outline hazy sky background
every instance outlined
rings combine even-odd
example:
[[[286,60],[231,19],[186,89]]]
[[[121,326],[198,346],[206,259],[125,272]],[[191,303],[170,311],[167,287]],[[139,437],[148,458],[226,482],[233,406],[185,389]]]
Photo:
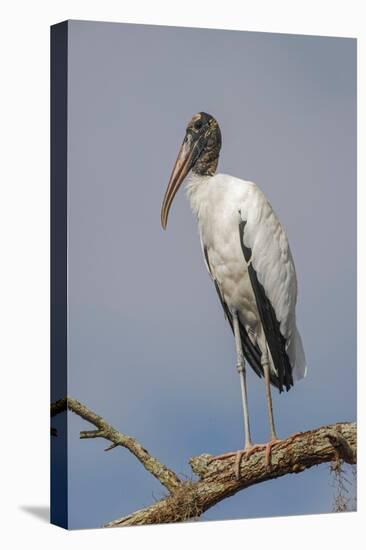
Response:
[[[298,323],[303,339],[309,368],[308,377],[285,395],[272,392],[279,436],[333,422],[356,419],[356,41],[349,39],[75,21],[69,23],[69,85],[68,183],[69,217],[69,313],[68,358],[69,394],[88,405],[118,429],[138,438],[149,451],[182,475],[191,475],[187,459],[202,452],[219,453],[243,446],[242,412],[233,338],[203,262],[196,223],[182,190],[175,199],[166,233],[160,227],[160,204],[187,124],[193,113],[203,110],[217,117],[224,138],[218,171],[254,181],[263,189],[288,232],[299,280]],[[117,449],[104,454],[104,440],[79,441],[78,432],[89,425],[69,412],[69,527],[96,527],[151,503],[164,490],[126,449]],[[206,512],[204,519],[242,518],[331,511],[333,488],[328,465],[247,489]],[[264,384],[249,370],[249,403],[254,441],[263,442],[268,436]]]

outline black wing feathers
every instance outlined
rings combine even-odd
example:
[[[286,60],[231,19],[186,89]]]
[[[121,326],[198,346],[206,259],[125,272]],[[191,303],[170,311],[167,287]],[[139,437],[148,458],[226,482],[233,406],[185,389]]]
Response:
[[[286,352],[286,341],[280,330],[280,324],[276,317],[272,304],[268,298],[262,285],[259,281],[252,263],[248,263],[248,270],[250,279],[255,296],[258,310],[264,331],[274,364],[277,371],[278,375],[271,373],[271,382],[282,391],[284,385],[288,391],[293,384],[292,371],[288,356]],[[247,263],[251,261],[252,250],[244,245],[244,232],[246,221],[241,221],[239,227],[240,241],[244,257]]]

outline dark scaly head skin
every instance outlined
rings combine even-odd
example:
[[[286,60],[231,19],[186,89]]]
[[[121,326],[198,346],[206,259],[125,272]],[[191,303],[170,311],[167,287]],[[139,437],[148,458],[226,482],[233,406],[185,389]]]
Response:
[[[188,124],[186,132],[204,136],[204,145],[202,150],[192,169],[193,172],[199,175],[208,175],[213,176],[215,173],[217,168],[222,141],[220,128],[215,118],[209,114],[201,112],[193,116],[189,124]]]
[[[164,198],[161,211],[161,223],[163,228],[166,228],[169,211],[175,195],[184,179],[191,169],[196,174],[203,176],[212,176],[216,173],[221,145],[221,132],[218,124],[215,118],[205,112],[201,112],[193,116],[187,127],[185,136],[173,169]]]

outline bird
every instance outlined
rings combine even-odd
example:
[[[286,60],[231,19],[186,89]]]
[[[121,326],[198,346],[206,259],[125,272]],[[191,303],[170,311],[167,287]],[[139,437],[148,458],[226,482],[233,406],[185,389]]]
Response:
[[[298,288],[294,262],[286,232],[265,195],[257,184],[225,174],[216,173],[222,144],[221,130],[216,119],[208,113],[198,112],[189,122],[163,198],[161,210],[161,226],[166,230],[170,208],[174,198],[183,181],[186,181],[186,192],[193,212],[197,218],[203,258],[234,336],[236,353],[236,368],[239,373],[244,427],[244,446],[241,450],[218,455],[212,460],[219,460],[236,454],[236,469],[238,478],[241,458],[264,449],[268,466],[272,448],[283,440],[278,438],[274,419],[271,390],[271,385],[280,391],[289,391],[295,382],[305,377],[307,368],[303,344],[296,322],[296,307]],[[247,363],[264,382],[270,437],[266,444],[253,444],[251,436],[246,371]]]

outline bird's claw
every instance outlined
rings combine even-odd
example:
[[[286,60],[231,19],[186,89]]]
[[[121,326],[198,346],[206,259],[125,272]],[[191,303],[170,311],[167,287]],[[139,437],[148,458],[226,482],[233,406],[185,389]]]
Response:
[[[271,468],[271,456],[272,448],[278,444],[283,442],[286,440],[280,439],[271,439],[270,441],[264,444],[257,444],[249,446],[241,450],[228,452],[220,455],[215,456],[209,459],[208,464],[216,460],[224,460],[235,456],[234,471],[236,480],[239,481],[240,479],[240,471],[241,463],[243,456],[247,459],[256,452],[264,450],[265,452],[265,463],[267,468]],[[289,437],[286,441],[290,442],[296,437],[302,433],[298,432]]]
[[[218,460],[224,460],[235,456],[234,471],[235,477],[238,482],[240,479],[240,470],[241,462],[244,455],[248,460],[251,455],[260,450],[266,449],[268,444],[257,444],[253,445],[247,446],[245,448],[237,451],[233,451],[221,454],[213,457],[208,460],[208,463]],[[266,453],[266,465],[269,465],[270,459],[270,453]],[[267,460],[269,461],[267,464]]]

